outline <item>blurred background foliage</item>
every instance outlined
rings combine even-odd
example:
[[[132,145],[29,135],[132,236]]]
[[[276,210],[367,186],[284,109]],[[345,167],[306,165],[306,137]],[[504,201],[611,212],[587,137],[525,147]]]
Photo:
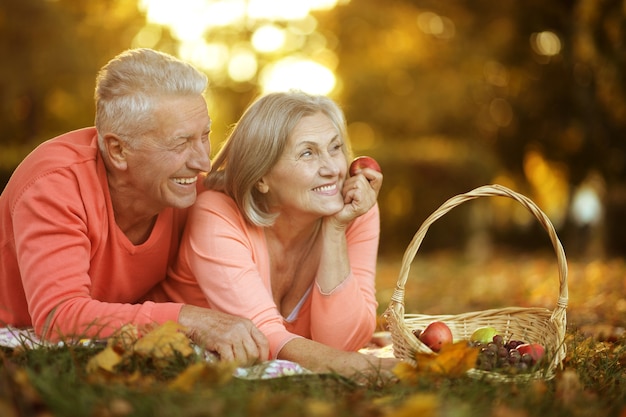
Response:
[[[0,189],[23,157],[41,142],[61,133],[93,124],[93,90],[96,71],[114,55],[130,47],[153,47],[189,60],[208,73],[212,85],[207,95],[214,124],[213,151],[217,150],[232,125],[255,96],[271,90],[294,88],[330,95],[346,110],[354,153],[374,156],[384,169],[385,181],[380,197],[383,230],[380,254],[398,257],[424,219],[449,197],[488,183],[501,183],[532,198],[553,221],[569,256],[623,256],[626,252],[626,54],[626,2],[617,0],[499,1],[475,0],[395,0],[383,2],[375,0],[137,0],[0,0]],[[549,248],[549,241],[536,221],[514,202],[496,198],[469,202],[452,211],[432,227],[422,249],[456,248],[488,256],[491,248],[506,246],[522,250]]]

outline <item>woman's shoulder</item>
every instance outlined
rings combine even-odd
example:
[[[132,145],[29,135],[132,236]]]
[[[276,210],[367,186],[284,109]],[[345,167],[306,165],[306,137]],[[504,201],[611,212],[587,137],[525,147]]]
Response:
[[[235,201],[229,196],[223,192],[209,189],[207,190],[201,191],[198,195],[196,202],[196,205],[212,205],[228,207],[236,207]]]
[[[262,228],[249,224],[239,209],[233,198],[222,192],[213,190],[206,190],[199,194],[195,204],[191,207],[190,222],[196,225],[202,225],[201,229],[205,231],[209,229],[214,230],[220,229],[220,233],[229,233],[241,236],[249,236],[245,239],[259,239],[259,236],[263,236]]]
[[[212,213],[224,217],[233,217],[240,218],[242,216],[233,198],[220,191],[212,190],[206,190],[199,193],[195,204],[194,205],[192,210]]]

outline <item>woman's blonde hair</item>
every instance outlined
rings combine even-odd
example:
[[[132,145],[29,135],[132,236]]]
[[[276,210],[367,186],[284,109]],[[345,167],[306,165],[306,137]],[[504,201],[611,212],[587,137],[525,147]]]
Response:
[[[98,73],[94,97],[96,108],[95,125],[98,131],[100,147],[102,147],[102,136],[106,133],[111,132],[128,137],[132,146],[132,141],[150,131],[154,126],[153,111],[158,100],[165,96],[183,96],[202,95],[206,89],[208,82],[207,76],[189,64],[165,53],[146,48],[139,48],[125,51],[109,61]]]
[[[260,193],[256,186],[263,176],[275,165],[282,154],[291,133],[302,118],[319,113],[326,115],[335,127],[344,145],[344,153],[348,162],[351,158],[351,151],[347,135],[345,117],[342,111],[334,101],[325,96],[313,95],[298,91],[269,93],[255,101],[244,113],[232,130],[227,140],[214,159],[213,167],[204,184],[209,188],[221,191],[232,197],[248,222],[260,226],[271,226],[277,214],[269,213],[264,194]]]

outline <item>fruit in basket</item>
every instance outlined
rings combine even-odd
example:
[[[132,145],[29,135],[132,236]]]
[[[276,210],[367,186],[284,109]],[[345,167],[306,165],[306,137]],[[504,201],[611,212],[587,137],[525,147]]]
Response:
[[[524,355],[529,355],[532,360],[531,364],[535,364],[541,361],[545,354],[545,349],[542,344],[536,343],[525,343],[527,344],[522,344],[514,348],[520,353],[522,358],[524,358]]]
[[[497,330],[493,327],[489,326],[483,326],[475,329],[470,338],[470,342],[480,343],[482,344],[486,344],[493,341],[494,336],[498,334]]]
[[[476,362],[476,368],[480,370],[498,372],[508,374],[514,374],[532,371],[539,364],[545,353],[543,346],[537,343],[529,343],[517,340],[510,340],[506,343],[500,338],[494,337],[494,341],[484,344],[478,342],[474,342],[474,346],[478,346],[479,352]]]
[[[349,168],[349,172],[350,176],[354,176],[358,170],[365,168],[370,168],[375,170],[380,173],[382,172],[381,167],[374,158],[367,156],[359,156],[354,159],[351,164]]]
[[[449,327],[444,323],[440,321],[434,321],[430,323],[420,332],[418,337],[420,341],[426,345],[434,352],[439,352],[441,348],[445,344],[452,343],[453,339],[452,333]]]

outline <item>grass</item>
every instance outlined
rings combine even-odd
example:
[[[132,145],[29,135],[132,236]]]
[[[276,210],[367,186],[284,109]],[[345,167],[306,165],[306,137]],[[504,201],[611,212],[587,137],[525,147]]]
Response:
[[[164,364],[155,365],[148,360],[132,360],[118,374],[105,376],[89,374],[85,365],[98,349],[75,346],[29,350],[0,350],[0,416],[300,416],[304,417],[381,416],[486,416],[501,417],[562,416],[573,417],[626,416],[626,336],[622,328],[626,322],[626,267],[622,259],[601,260],[570,262],[567,345],[568,354],[563,367],[552,380],[513,384],[478,381],[468,377],[452,378],[426,375],[413,384],[403,383],[382,384],[373,377],[368,384],[359,384],[336,375],[305,375],[261,381],[244,380],[227,377],[225,368],[195,379],[188,388],[175,388],[171,382],[191,365],[200,361],[198,357],[174,358]],[[466,311],[510,305],[555,306],[558,289],[555,264],[549,255],[502,255],[496,260],[470,261],[457,254],[437,253],[416,260],[407,283],[406,301],[407,311],[431,314],[454,314]],[[378,277],[378,292],[381,314],[388,303],[391,290],[395,284],[399,265],[391,260],[381,261]]]

